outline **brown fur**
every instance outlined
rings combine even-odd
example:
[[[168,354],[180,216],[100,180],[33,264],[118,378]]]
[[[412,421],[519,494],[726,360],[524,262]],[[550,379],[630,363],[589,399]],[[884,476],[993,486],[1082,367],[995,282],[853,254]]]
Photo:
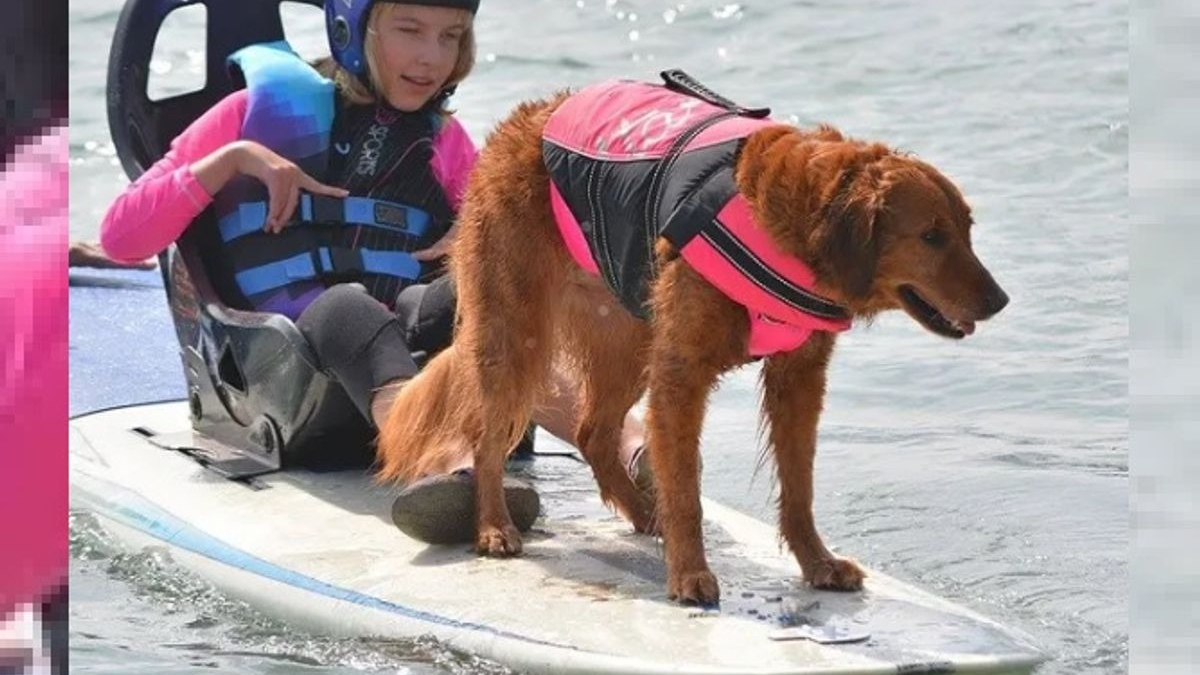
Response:
[[[555,359],[574,366],[583,387],[576,440],[597,479],[602,497],[643,532],[662,531],[671,598],[711,603],[719,598],[718,582],[708,569],[701,532],[698,443],[708,396],[720,375],[748,361],[746,312],[702,279],[661,240],[655,249],[661,271],[651,288],[652,322],[634,320],[597,279],[586,275],[571,259],[553,221],[540,138],[548,116],[566,97],[522,104],[490,137],[470,183],[451,257],[459,291],[459,322],[454,343],[401,391],[379,437],[380,478],[406,480],[446,469],[455,440],[464,439],[474,448],[477,477],[477,551],[489,555],[514,555],[522,544],[507,512],[501,486],[504,458],[524,428]],[[829,126],[806,132],[782,124],[753,133],[740,153],[735,175],[759,222],[778,245],[815,268],[818,291],[862,318],[901,306],[932,330],[944,334],[906,300],[901,288],[909,286],[946,318],[968,323],[999,312],[1008,299],[970,249],[970,213],[956,187],[930,166],[881,145],[847,139]],[[819,332],[798,350],[764,359],[762,415],[780,484],[780,528],[808,581],[819,588],[860,589],[864,574],[853,561],[835,557],[822,542],[812,516],[812,484],[816,434],[835,335]],[[648,444],[659,503],[646,504],[618,462],[617,445],[623,417],[648,388]]]

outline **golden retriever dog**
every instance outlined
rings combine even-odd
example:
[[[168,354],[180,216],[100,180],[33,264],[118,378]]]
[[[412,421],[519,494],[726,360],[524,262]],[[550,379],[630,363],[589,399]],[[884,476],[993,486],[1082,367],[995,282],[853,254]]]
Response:
[[[899,308],[935,335],[959,339],[1004,307],[1009,299],[971,249],[972,215],[958,188],[931,165],[882,145],[848,138],[829,126],[808,130],[764,120],[765,112],[737,108],[704,88],[684,94],[660,85],[616,82],[586,96],[590,89],[521,104],[490,134],[468,189],[450,257],[459,295],[455,341],[400,392],[377,440],[381,480],[409,480],[445,470],[463,440],[473,449],[476,474],[476,552],[487,556],[519,555],[523,543],[507,512],[502,487],[505,456],[525,429],[553,368],[572,368],[581,386],[576,442],[597,480],[601,498],[642,532],[662,534],[670,599],[708,604],[719,600],[719,584],[707,565],[701,526],[699,437],[709,394],[723,373],[761,359],[761,420],[778,475],[780,530],[809,584],[822,589],[860,590],[865,575],[855,562],[830,553],[813,519],[813,469],[818,423],[839,320],[864,319]],[[783,290],[816,303],[816,329],[800,328],[801,339],[780,349],[768,336],[783,323],[768,309],[749,306],[709,279],[683,241],[717,241],[705,234],[716,210],[731,200],[741,204],[759,249],[812,276]],[[656,487],[653,496],[638,492],[618,457],[618,439],[626,413],[648,391],[647,449]],[[573,219],[592,241],[572,244],[561,221]],[[592,252],[599,264],[588,270],[578,251]],[[646,264],[625,255],[641,246]],[[702,192],[723,181],[730,193]]]

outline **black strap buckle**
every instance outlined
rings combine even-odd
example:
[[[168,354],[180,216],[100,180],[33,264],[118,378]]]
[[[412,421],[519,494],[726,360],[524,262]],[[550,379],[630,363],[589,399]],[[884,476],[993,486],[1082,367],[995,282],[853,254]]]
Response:
[[[347,275],[362,275],[365,271],[365,265],[360,250],[343,247],[324,247],[314,252],[319,262],[318,269],[323,270],[326,274]]]
[[[309,194],[312,208],[312,222],[321,223],[345,222],[345,199],[315,194]]]

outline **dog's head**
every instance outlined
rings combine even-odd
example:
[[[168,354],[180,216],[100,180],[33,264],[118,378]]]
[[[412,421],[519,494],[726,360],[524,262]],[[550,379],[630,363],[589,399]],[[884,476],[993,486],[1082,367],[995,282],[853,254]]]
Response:
[[[901,308],[929,331],[956,340],[974,332],[975,323],[997,314],[1009,299],[974,253],[971,241],[972,215],[958,188],[932,166],[883,146],[845,139],[829,127],[807,134],[783,126],[754,134],[748,141],[738,165],[738,185],[753,206],[760,223],[781,247],[804,260],[815,270],[820,290],[858,316],[869,316],[887,309]]]

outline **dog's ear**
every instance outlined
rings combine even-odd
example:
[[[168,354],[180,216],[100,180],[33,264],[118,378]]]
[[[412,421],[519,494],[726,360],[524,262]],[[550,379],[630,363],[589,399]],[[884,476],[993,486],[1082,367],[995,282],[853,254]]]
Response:
[[[862,298],[868,294],[874,277],[878,260],[878,242],[876,234],[876,220],[883,206],[886,187],[880,170],[870,162],[873,158],[860,156],[858,161],[845,163],[822,191],[823,201],[819,221],[810,241],[818,269],[850,298]]]

